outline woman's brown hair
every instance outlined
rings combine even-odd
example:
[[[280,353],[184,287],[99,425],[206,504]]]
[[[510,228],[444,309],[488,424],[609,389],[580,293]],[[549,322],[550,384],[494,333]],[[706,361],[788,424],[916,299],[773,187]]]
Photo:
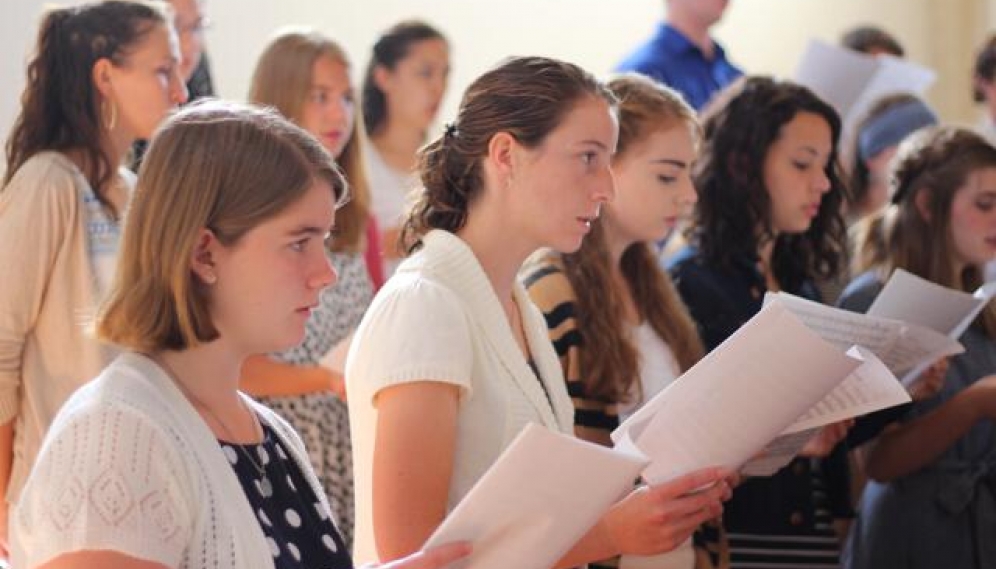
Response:
[[[983,267],[970,265],[959,271],[953,261],[954,244],[951,229],[951,209],[954,196],[965,184],[972,173],[984,168],[996,168],[996,149],[976,133],[958,127],[931,127],[914,133],[901,144],[892,165],[890,181],[893,193],[893,203],[858,226],[855,259],[855,274],[876,269],[884,279],[899,268],[946,287],[971,292],[984,283]],[[990,303],[980,316],[977,322],[991,338],[996,338],[996,304]],[[929,220],[918,207],[918,201],[929,213]]]
[[[102,339],[135,351],[184,350],[216,339],[219,334],[210,317],[208,291],[191,270],[190,259],[201,230],[207,227],[226,247],[236,244],[248,230],[275,216],[304,195],[317,182],[327,183],[341,205],[347,191],[345,181],[329,154],[314,137],[271,110],[220,101],[204,100],[190,105],[166,121],[153,138],[139,172],[138,183],[126,216],[114,284],[97,317],[97,334]]]
[[[703,145],[692,176],[700,196],[689,236],[707,263],[728,269],[740,258],[755,258],[762,242],[774,241],[770,270],[784,290],[798,290],[807,280],[833,278],[843,264],[846,237],[841,205],[847,194],[838,162],[837,148],[842,126],[838,113],[828,104],[803,85],[761,76],[741,77],[718,95],[707,107],[703,115]],[[781,136],[783,127],[800,113],[810,113],[821,117],[831,129],[831,153],[824,171],[831,185],[822,199],[816,216],[807,230],[799,234],[775,234],[771,225],[771,202],[764,177],[764,163],[771,148]]]
[[[349,68],[350,63],[343,49],[329,38],[312,29],[288,28],[276,33],[262,53],[255,67],[248,98],[250,102],[273,107],[295,123],[300,123],[303,108],[312,88],[312,72],[315,62],[322,57],[327,57]],[[363,138],[365,130],[362,124],[361,113],[356,112],[349,140],[336,160],[342,169],[350,186],[350,200],[337,213],[337,237],[329,243],[331,250],[356,252],[363,249],[370,204],[370,194],[363,156]]]
[[[613,284],[611,258],[606,241],[604,222],[600,219],[592,224],[591,231],[576,253],[562,255],[565,272],[576,297],[578,318],[577,325],[584,348],[579,351],[579,367],[586,394],[592,398],[612,403],[624,402],[633,385],[639,386],[639,355],[623,315],[621,293]],[[694,323],[667,274],[661,269],[652,244],[637,241],[623,252],[619,267],[639,315],[671,349],[682,372],[688,369],[703,356],[703,348]],[[636,145],[655,132],[675,128],[688,128],[697,139],[699,130],[693,109],[674,91],[641,76],[626,74],[610,80],[608,86],[618,98],[619,139],[615,161],[623,157]]]
[[[448,126],[443,134],[420,150],[418,157],[422,188],[403,226],[400,238],[401,250],[410,252],[418,246],[420,238],[432,228],[455,232],[464,226],[470,205],[482,189],[482,159],[486,156],[489,142],[497,133],[506,132],[527,148],[538,147],[583,97],[599,97],[613,105],[616,101],[609,90],[589,73],[572,64],[544,57],[519,57],[509,59],[477,78],[467,89],[460,103],[456,122]]]
[[[165,4],[158,2],[119,0],[106,1],[50,10],[44,15],[39,31],[34,55],[28,65],[26,86],[21,96],[21,108],[6,144],[7,169],[4,180],[5,187],[20,167],[30,158],[41,151],[76,151],[81,153],[83,174],[101,205],[115,216],[120,214],[105,196],[109,182],[116,173],[118,157],[108,156],[102,148],[101,98],[92,80],[92,68],[101,59],[110,60],[115,66],[124,64],[131,51],[156,25],[171,26],[172,19]]]

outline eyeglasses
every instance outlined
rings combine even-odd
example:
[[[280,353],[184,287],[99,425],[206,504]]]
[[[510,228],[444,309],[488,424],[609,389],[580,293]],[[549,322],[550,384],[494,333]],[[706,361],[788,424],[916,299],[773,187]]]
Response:
[[[174,26],[178,35],[182,37],[188,35],[202,35],[204,31],[210,28],[213,22],[208,17],[199,17],[191,23],[187,23],[176,21]]]

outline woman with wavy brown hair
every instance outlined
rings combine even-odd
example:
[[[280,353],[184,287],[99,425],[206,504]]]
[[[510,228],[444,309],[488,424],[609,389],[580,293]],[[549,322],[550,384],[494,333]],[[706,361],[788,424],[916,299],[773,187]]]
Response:
[[[636,74],[616,77],[607,84],[619,100],[619,142],[612,162],[616,191],[614,200],[603,205],[601,216],[591,224],[591,231],[576,252],[539,251],[527,264],[521,275],[532,300],[543,313],[575,407],[574,430],[578,437],[611,447],[610,433],[627,417],[695,363],[703,353],[696,329],[666,273],[659,267],[655,243],[664,239],[697,200],[691,176],[700,131],[693,111],[677,92]],[[654,567],[692,567],[691,542],[655,562]]]
[[[541,57],[523,57],[507,60],[477,78],[465,92],[455,124],[422,151],[420,171],[424,187],[402,233],[411,254],[376,296],[358,329],[346,365],[357,497],[356,554],[359,561],[395,557],[418,549],[528,423],[535,423],[556,432],[573,432],[574,410],[542,317],[516,278],[525,258],[543,246],[567,253],[577,250],[603,205],[614,195],[610,160],[618,135],[614,96],[590,74],[572,64]],[[702,520],[716,516],[728,491],[724,470],[710,467],[654,487],[637,489],[617,502],[556,566],[571,567],[624,553],[657,554],[679,545]]]
[[[935,397],[917,401],[871,445],[865,465],[870,479],[859,503],[859,514],[849,539],[845,566],[852,568],[914,569],[944,566],[959,569],[993,567],[996,563],[994,502],[996,486],[996,304],[990,303],[960,339],[966,351],[950,359],[942,388]],[[901,144],[891,170],[892,198],[886,208],[863,224],[858,248],[871,250],[858,256],[863,271],[845,290],[840,303],[847,309],[865,311],[897,268],[946,287],[970,293],[983,283],[984,266],[996,257],[996,149],[976,133],[953,127],[934,127],[915,132]]]
[[[109,360],[109,351],[86,332],[86,322],[108,287],[116,263],[121,216],[130,198],[135,177],[121,166],[135,139],[148,138],[170,110],[186,100],[186,91],[179,73],[179,53],[172,25],[163,5],[148,2],[108,1],[48,11],[41,23],[35,52],[28,66],[21,110],[6,144],[7,171],[0,194],[0,263],[5,275],[0,294],[0,489],[6,500],[0,510],[0,550],[5,549],[7,504],[14,504],[55,412],[75,389],[95,376]]]
[[[841,267],[845,233],[840,207],[845,195],[835,153],[842,125],[835,110],[803,86],[764,77],[746,77],[724,92],[703,115],[704,144],[693,174],[699,200],[690,235],[690,245],[678,253],[669,267],[678,289],[700,331],[706,350],[714,349],[760,310],[766,291],[783,291],[818,301],[820,297],[813,280],[832,277]],[[808,455],[823,455],[835,449],[825,461],[801,456],[770,478],[749,479],[739,486],[724,513],[732,567],[821,567],[837,565],[839,542],[832,523],[851,517],[848,497],[846,453],[841,445],[833,446],[845,433],[843,425],[834,425],[821,432],[804,451]]]

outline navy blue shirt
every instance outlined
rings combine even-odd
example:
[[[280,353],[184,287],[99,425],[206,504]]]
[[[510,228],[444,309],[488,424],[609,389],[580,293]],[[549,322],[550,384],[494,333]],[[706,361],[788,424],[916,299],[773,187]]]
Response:
[[[725,506],[723,518],[729,542],[732,568],[761,567],[787,567],[800,568],[837,566],[839,545],[831,524],[833,518],[848,518],[854,516],[849,501],[849,478],[846,446],[841,444],[825,459],[796,458],[770,478],[748,478],[735,490],[732,498]],[[715,348],[761,310],[767,288],[765,278],[758,268],[756,257],[746,256],[734,259],[730,267],[719,267],[704,259],[695,247],[688,246],[672,258],[668,267],[676,287],[698,328],[707,352]],[[811,281],[805,281],[798,289],[785,291],[812,300],[820,301],[818,290]]]
[[[239,480],[268,542],[276,569],[300,569],[311,568],[334,569],[353,569],[352,560],[328,510],[320,501],[297,463],[270,427],[263,422],[264,440],[259,444],[240,445],[223,441],[219,443]],[[266,485],[261,477],[260,466],[265,474]]]
[[[702,51],[678,30],[663,22],[651,38],[628,56],[615,68],[618,72],[633,71],[647,76],[680,92],[689,104],[697,110],[701,110],[715,93],[734,81],[744,73],[728,61],[722,47],[714,42],[713,59],[708,59]]]

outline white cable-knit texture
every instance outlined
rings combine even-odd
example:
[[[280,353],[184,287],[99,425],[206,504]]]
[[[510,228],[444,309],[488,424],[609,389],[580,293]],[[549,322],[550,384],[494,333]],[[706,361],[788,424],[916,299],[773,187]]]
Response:
[[[110,550],[171,567],[188,569],[273,568],[272,559],[262,532],[237,479],[214,436],[182,395],[151,361],[139,355],[127,354],[115,361],[99,378],[76,393],[57,415],[11,519],[14,549],[12,561],[17,568],[32,568],[65,553],[86,550]],[[318,488],[299,439],[287,425],[267,409],[256,406],[257,412],[293,450],[294,456],[314,488]],[[328,509],[322,491],[320,507]]]

